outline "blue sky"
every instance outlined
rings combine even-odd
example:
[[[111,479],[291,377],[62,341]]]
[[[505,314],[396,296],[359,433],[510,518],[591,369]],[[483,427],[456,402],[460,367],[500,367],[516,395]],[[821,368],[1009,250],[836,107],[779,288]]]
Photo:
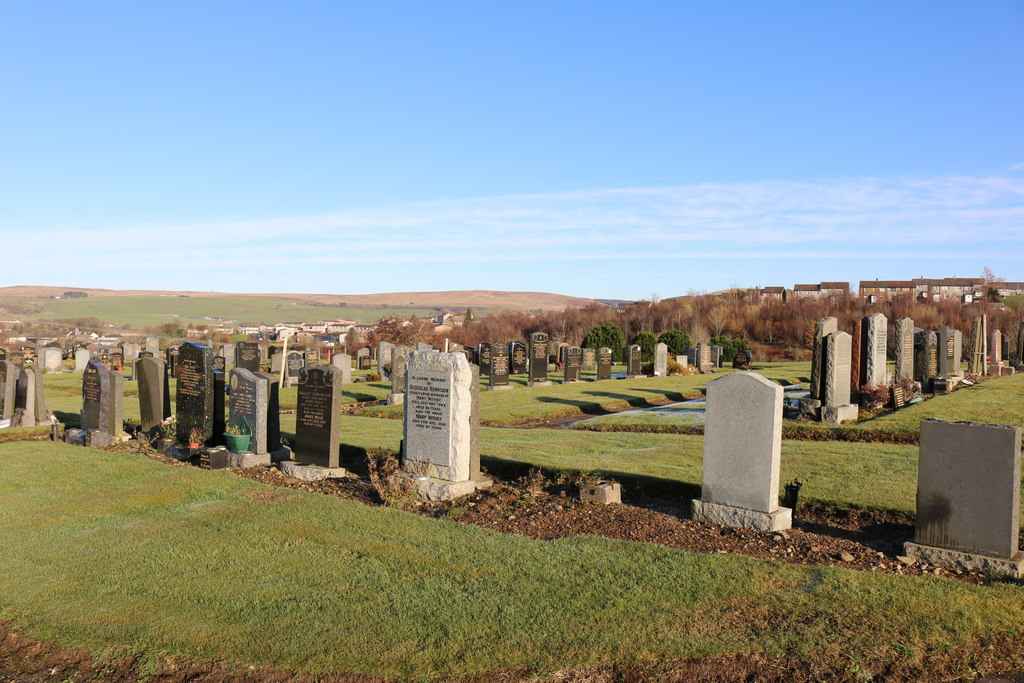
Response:
[[[1024,2],[868,2],[690,3],[680,2],[80,3],[0,1],[0,230],[7,248],[0,285],[41,284],[126,288],[353,293],[463,289],[539,290],[594,297],[637,298],[727,287],[847,280],[980,275],[985,265],[1010,280],[1024,280]]]

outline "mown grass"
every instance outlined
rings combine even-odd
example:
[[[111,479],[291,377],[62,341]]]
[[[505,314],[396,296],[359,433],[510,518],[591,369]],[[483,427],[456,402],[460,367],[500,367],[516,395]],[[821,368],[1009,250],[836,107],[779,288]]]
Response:
[[[18,300],[18,304],[26,304],[39,310],[33,313],[19,313],[19,317],[36,320],[94,317],[117,326],[145,327],[156,326],[180,319],[182,325],[211,323],[203,317],[228,319],[255,324],[273,324],[287,321],[345,319],[363,323],[375,322],[384,316],[413,317],[433,316],[436,312],[433,308],[376,308],[311,306],[294,304],[295,299],[286,297],[237,296],[196,297],[180,296],[124,296],[120,297],[93,297],[82,299],[67,299],[27,298]]]
[[[140,457],[52,444],[1,444],[0,449],[0,561],[0,617],[25,636],[88,648],[103,656],[138,655],[151,663],[164,656],[222,660],[240,665],[269,663],[300,671],[342,671],[425,680],[437,676],[465,677],[502,669],[556,670],[735,653],[763,653],[770,657],[791,656],[835,664],[879,663],[973,643],[978,637],[1024,635],[1024,593],[1015,585],[976,586],[941,579],[875,575],[836,568],[811,568],[737,556],[692,554],[662,547],[586,537],[544,542],[293,490],[273,489],[221,472],[167,467]]]

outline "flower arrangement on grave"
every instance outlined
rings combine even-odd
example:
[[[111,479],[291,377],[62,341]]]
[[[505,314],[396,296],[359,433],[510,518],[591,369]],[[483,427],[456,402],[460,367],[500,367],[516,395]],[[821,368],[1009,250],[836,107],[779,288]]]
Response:
[[[161,422],[159,429],[158,438],[166,440],[173,440],[176,435],[176,416],[170,416]]]
[[[190,429],[189,440],[189,446],[193,448],[198,448],[202,444],[203,438],[203,430],[199,427],[194,427]]]
[[[233,453],[241,453],[248,449],[252,434],[252,430],[246,418],[243,415],[237,423],[226,425],[224,436],[229,449]]]

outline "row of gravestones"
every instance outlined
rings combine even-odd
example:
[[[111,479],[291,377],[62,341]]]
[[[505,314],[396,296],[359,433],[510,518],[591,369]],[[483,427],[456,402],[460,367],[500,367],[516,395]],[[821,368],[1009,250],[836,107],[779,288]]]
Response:
[[[1021,427],[943,421],[929,418],[921,422],[915,539],[905,545],[904,554],[918,561],[964,570],[1001,573],[1017,577],[1024,575],[1024,554],[1018,549],[1021,440]],[[779,385],[751,372],[738,372],[708,383],[701,498],[692,502],[694,518],[700,521],[763,530],[781,530],[791,526],[792,510],[778,505],[783,391]]]
[[[38,364],[26,365],[23,361],[24,356],[19,352],[9,354],[13,359],[6,357],[0,361],[0,420],[8,421],[9,426],[34,426],[44,422],[47,414],[43,382],[43,370]]]

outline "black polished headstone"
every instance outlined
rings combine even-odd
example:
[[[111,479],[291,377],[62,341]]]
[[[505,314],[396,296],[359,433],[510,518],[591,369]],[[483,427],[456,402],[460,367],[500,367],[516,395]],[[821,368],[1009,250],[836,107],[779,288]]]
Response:
[[[260,347],[258,343],[252,342],[241,341],[236,343],[235,360],[235,367],[245,369],[251,372],[258,372],[260,368]]]
[[[511,361],[510,370],[512,374],[524,374],[527,370],[527,352],[526,345],[518,341],[513,341],[508,343]]]
[[[597,357],[597,380],[607,380],[611,378],[611,370],[613,363],[613,354],[610,348],[604,347],[598,350]]]
[[[503,343],[496,343],[488,345],[488,351],[490,387],[501,386],[507,386],[509,383],[509,349],[507,344]]]
[[[564,354],[564,377],[563,382],[568,383],[581,381],[581,376],[583,361],[583,349],[577,346],[565,347]]]
[[[201,443],[209,442],[213,434],[214,398],[214,382],[212,364],[212,348],[193,342],[185,342],[179,346],[176,361],[176,376],[177,382],[176,395],[177,440],[182,443],[190,443],[191,430],[196,427],[202,433]]]
[[[534,332],[529,337],[529,383],[547,381],[547,369],[549,353],[548,348],[549,337],[546,333],[540,332]]]
[[[339,467],[339,409],[342,398],[341,371],[333,366],[320,365],[302,369],[299,377],[298,388],[294,458],[299,462],[327,467]]]
[[[477,348],[477,354],[480,376],[488,376],[491,371],[491,364],[492,344],[485,342],[481,342]]]

